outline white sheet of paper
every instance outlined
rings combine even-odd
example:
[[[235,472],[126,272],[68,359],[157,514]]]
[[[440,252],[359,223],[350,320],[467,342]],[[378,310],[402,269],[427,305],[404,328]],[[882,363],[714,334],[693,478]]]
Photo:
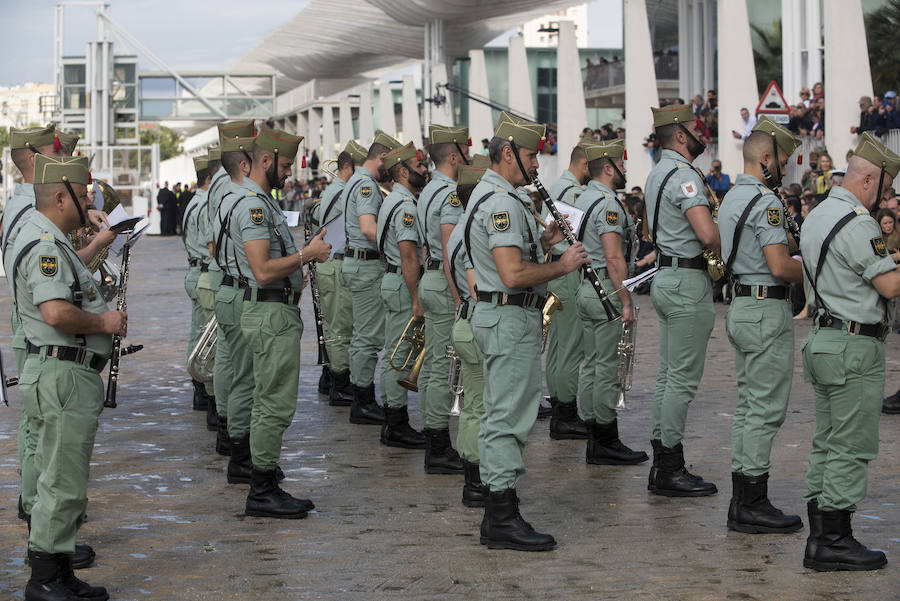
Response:
[[[340,215],[325,225],[326,232],[323,240],[331,245],[331,256],[333,257],[335,253],[343,253],[346,241],[344,229],[344,216]]]
[[[110,224],[110,226],[114,226],[119,223],[126,220],[131,218],[132,216],[127,213],[121,204],[119,204],[112,210],[108,216],[108,220]]]
[[[622,286],[633,292],[635,288],[642,283],[651,279],[658,273],[659,267],[655,267],[632,278],[627,279],[622,282]]]
[[[282,211],[286,219],[288,227],[296,227],[299,225],[300,213],[299,211]]]
[[[577,238],[580,229],[584,214],[584,211],[581,210],[572,205],[559,201],[554,203],[559,212],[563,215],[568,215],[566,218],[570,225]]]

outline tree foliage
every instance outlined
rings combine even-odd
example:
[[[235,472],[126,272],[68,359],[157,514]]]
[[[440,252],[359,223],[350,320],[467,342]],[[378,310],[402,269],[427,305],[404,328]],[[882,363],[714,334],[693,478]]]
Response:
[[[757,82],[758,94],[762,94],[772,80],[782,83],[782,24],[780,19],[774,21],[771,29],[764,29],[757,25],[751,23],[751,30],[754,35],[753,46],[753,51]]]
[[[170,128],[160,125],[150,129],[142,129],[140,132],[140,145],[149,145],[153,143],[159,143],[160,147],[160,160],[162,161],[182,153],[181,143],[183,138],[175,131]]]
[[[896,53],[897,34],[900,29],[900,0],[887,0],[885,5],[865,16],[865,23],[869,58],[873,87],[876,94],[880,95],[889,90],[897,91],[900,87],[900,62]]]

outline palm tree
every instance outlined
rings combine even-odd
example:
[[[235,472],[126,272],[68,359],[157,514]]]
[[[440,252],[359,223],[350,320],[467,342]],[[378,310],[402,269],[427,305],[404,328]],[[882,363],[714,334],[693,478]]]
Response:
[[[896,48],[897,38],[897,33],[900,29],[900,0],[887,0],[885,5],[865,16],[865,23],[870,65],[873,87],[876,94],[880,95],[889,90],[900,90],[900,62],[892,49]]]
[[[772,80],[780,82],[782,78],[782,24],[780,19],[774,21],[772,29],[764,29],[754,24],[750,24],[753,35],[753,51],[757,82],[758,92],[761,96]],[[900,0],[892,0],[899,3]]]

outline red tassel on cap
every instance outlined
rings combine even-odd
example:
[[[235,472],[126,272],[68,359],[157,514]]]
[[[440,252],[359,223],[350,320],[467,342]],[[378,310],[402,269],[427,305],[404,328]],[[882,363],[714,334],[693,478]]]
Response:
[[[627,155],[627,150],[623,150],[623,160],[628,160]]]
[[[89,175],[87,184],[90,185],[93,183],[92,174],[93,173],[89,172]]]
[[[301,168],[306,168],[307,166],[307,162],[306,157],[307,156],[303,155],[301,161]]]
[[[538,149],[539,153],[541,151],[543,151],[546,139],[545,137],[542,137],[538,145],[537,151]]]
[[[803,153],[801,152],[802,153],[798,153],[797,161],[797,165],[802,165],[803,161]]]
[[[422,156],[420,151],[418,150],[416,150],[416,157],[418,161],[422,161]]]
[[[62,145],[60,140],[58,134],[54,134],[54,139],[53,146],[55,150],[60,150],[62,149]]]
[[[472,146],[472,140],[470,136],[467,141],[467,146],[470,147]]]

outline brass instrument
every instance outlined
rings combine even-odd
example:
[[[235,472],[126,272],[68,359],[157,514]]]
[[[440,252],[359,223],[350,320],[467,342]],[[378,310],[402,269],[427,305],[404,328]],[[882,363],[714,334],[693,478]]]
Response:
[[[329,175],[334,179],[338,178],[337,173],[338,170],[337,165],[337,159],[327,159],[322,161],[320,165],[320,169]],[[331,167],[328,166],[331,165]]]
[[[725,276],[726,266],[720,255],[708,249],[703,249],[703,256],[707,263],[707,274],[714,283]],[[711,208],[712,216],[714,223],[718,224],[718,217],[719,203],[715,194],[711,189],[705,179],[699,171],[696,171],[704,182]]]
[[[204,383],[212,381],[213,377],[218,331],[216,318],[214,314],[207,323],[197,343],[188,358],[187,365],[187,370],[193,379],[199,382]]]
[[[462,367],[460,358],[452,345],[446,346],[446,357],[450,360],[450,364],[448,378],[448,387],[453,400],[450,412],[450,416],[459,416],[461,411],[461,402],[463,395]]]
[[[407,375],[398,380],[399,385],[410,391],[418,392],[417,380],[425,358],[424,321],[412,316],[409,320],[404,330],[390,356],[389,363],[392,369],[402,372],[409,369]],[[402,364],[398,366],[394,361],[403,343],[409,344],[409,351]]]
[[[553,314],[557,311],[564,309],[563,304],[559,297],[552,292],[548,292],[545,303],[542,309],[542,341],[541,352],[543,353],[545,349],[548,337]]]
[[[99,250],[87,264],[88,270],[99,277],[99,282],[98,286],[103,297],[108,303],[117,295],[117,283],[120,277],[118,266],[109,257],[110,244]],[[115,189],[102,180],[96,180],[104,201],[102,210],[109,215],[121,202],[119,195]],[[86,245],[88,235],[95,233],[92,226],[83,227],[70,233],[69,237],[75,251],[82,249]]]
[[[620,391],[615,409],[619,411],[626,409],[626,397],[625,393],[632,388],[634,366],[636,361],[635,356],[636,334],[638,319],[639,309],[636,305],[634,308],[634,323],[630,326],[626,326],[623,322],[621,337],[617,344],[617,353],[619,358],[619,362],[617,372],[618,382]]]

